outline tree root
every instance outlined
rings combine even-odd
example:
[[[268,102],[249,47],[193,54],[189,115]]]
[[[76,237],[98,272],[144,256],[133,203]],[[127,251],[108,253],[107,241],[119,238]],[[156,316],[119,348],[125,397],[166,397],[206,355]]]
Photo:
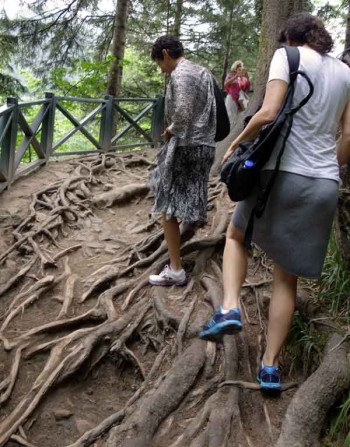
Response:
[[[172,411],[177,407],[193,384],[204,364],[205,358],[205,344],[199,340],[195,340],[185,352],[181,355],[160,385],[157,390],[144,399],[139,405],[136,411],[121,425],[113,428],[110,432],[107,442],[107,447],[114,447],[118,446],[129,447],[145,447],[149,445],[154,434],[161,421]]]
[[[349,347],[345,344],[339,345],[336,349],[332,349],[340,342],[340,336],[335,334],[331,338],[327,345],[324,359],[318,368],[303,384],[296,393],[288,407],[286,415],[282,425],[281,433],[275,447],[316,447],[320,445],[319,440],[321,430],[327,413],[329,409],[343,393],[350,388],[350,366]]]
[[[3,286],[0,289],[0,296],[1,296],[9,290],[19,281],[24,277],[35,263],[38,258],[36,257],[38,256],[34,256],[20,271]]]
[[[29,392],[25,395],[9,416],[6,417],[0,424],[0,447],[4,446],[8,440],[31,414],[51,387],[75,373],[88,359],[96,346],[123,332],[134,319],[137,315],[142,314],[147,305],[145,302],[137,304],[124,316],[115,321],[108,321],[94,328],[90,328],[76,331],[63,338],[52,350],[49,358],[43,370],[36,380]]]
[[[249,382],[238,380],[227,380],[229,381],[225,381],[218,385],[218,389],[227,386],[235,386],[244,389],[250,390],[261,391],[260,385],[257,383]],[[286,391],[290,389],[298,387],[300,384],[297,382],[289,382],[281,384],[281,388],[280,391]]]
[[[122,187],[116,188],[110,191],[97,195],[92,198],[92,203],[97,206],[111,207],[114,204],[124,202],[140,195],[147,193],[149,190],[149,185],[145,184],[130,184]]]

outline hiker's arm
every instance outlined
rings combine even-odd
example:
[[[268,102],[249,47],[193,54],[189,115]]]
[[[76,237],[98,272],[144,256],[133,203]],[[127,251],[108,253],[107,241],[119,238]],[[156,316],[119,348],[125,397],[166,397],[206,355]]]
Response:
[[[282,106],[288,89],[288,85],[285,81],[279,80],[271,80],[267,85],[263,104],[261,108],[251,119],[246,127],[242,132],[230,145],[223,159],[223,164],[234,151],[242,141],[249,141],[254,140],[259,133],[262,127],[267,124],[272,123]]]
[[[350,101],[349,101],[342,116],[341,123],[341,135],[337,145],[337,157],[339,166],[343,166],[345,164],[350,161]]]

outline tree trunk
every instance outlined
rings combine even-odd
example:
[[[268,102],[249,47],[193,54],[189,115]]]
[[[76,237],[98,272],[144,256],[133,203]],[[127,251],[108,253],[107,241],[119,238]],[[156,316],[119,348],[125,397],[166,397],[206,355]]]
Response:
[[[337,245],[342,258],[350,270],[350,162],[348,162],[341,170],[342,187],[339,192],[339,198],[336,225],[336,233]],[[350,49],[350,0],[349,3],[345,38],[345,46],[344,50]],[[350,57],[350,50],[347,56]]]
[[[231,46],[232,29],[233,23],[233,17],[234,7],[232,4],[231,10],[230,8],[228,27],[226,42],[225,48],[224,61],[222,79],[222,85],[224,88],[224,84],[226,76],[228,69],[228,63],[230,54]]]
[[[348,49],[350,49],[350,2],[349,0],[348,7],[348,12],[346,26],[345,43],[345,50]]]
[[[231,131],[229,136],[217,145],[216,158],[213,168],[214,172],[219,170],[222,158],[232,140],[240,133],[243,128],[243,120],[244,116],[252,114],[256,111],[259,105],[261,105],[265,90],[269,66],[274,52],[278,46],[278,36],[287,18],[291,15],[304,9],[304,0],[264,0],[263,6],[261,30],[260,40],[255,82],[254,87],[254,94],[248,106],[247,112],[239,114],[239,118],[236,124]]]
[[[183,0],[177,0],[176,3],[176,8],[174,24],[173,30],[173,34],[178,37],[180,37],[181,31],[181,24],[183,8]]]
[[[129,0],[117,0],[116,13],[113,30],[113,37],[111,53],[114,58],[111,66],[107,89],[108,94],[114,97],[120,97],[123,66],[122,66],[125,50],[125,46],[128,16],[129,4]]]

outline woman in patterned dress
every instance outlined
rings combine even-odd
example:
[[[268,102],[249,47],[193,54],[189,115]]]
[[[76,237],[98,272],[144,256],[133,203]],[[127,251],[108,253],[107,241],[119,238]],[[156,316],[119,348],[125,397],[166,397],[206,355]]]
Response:
[[[168,248],[170,263],[158,274],[151,275],[149,280],[152,285],[184,285],[187,281],[186,274],[181,264],[180,255],[180,238],[179,223],[202,225],[206,220],[207,206],[207,185],[210,171],[215,155],[216,109],[213,85],[213,77],[207,69],[186,59],[182,44],[176,36],[162,36],[156,40],[152,48],[151,57],[161,69],[163,73],[170,75],[166,96],[166,116],[167,126],[164,133],[165,144],[159,153],[157,167],[151,175],[150,183],[155,195],[155,203],[153,211],[161,214],[164,233]]]

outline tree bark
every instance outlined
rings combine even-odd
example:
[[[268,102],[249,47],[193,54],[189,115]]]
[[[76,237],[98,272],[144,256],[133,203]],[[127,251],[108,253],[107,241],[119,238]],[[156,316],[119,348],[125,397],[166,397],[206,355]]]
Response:
[[[345,50],[350,49],[350,0],[348,3],[348,12],[346,24],[346,28],[345,43]]]
[[[128,14],[129,10],[129,4],[130,0],[117,0],[116,13],[113,30],[113,36],[111,53],[114,58],[111,66],[107,88],[107,93],[114,97],[120,97],[123,67],[122,64],[124,58],[126,38]]]
[[[173,33],[175,36],[180,37],[181,33],[181,26],[183,7],[183,0],[177,0],[176,3],[176,9],[174,22]]]
[[[229,145],[233,140],[243,129],[243,120],[245,116],[253,114],[261,104],[263,99],[268,73],[270,63],[275,50],[278,46],[278,36],[285,22],[289,16],[304,9],[304,0],[264,0],[263,6],[261,30],[256,75],[254,85],[254,94],[249,104],[246,112],[240,114],[237,122],[226,139],[217,144],[216,159],[213,168],[214,172],[219,170],[221,161]]]
[[[226,41],[225,48],[224,61],[222,79],[222,87],[224,87],[224,84],[226,76],[228,69],[228,63],[230,54],[231,46],[232,29],[233,23],[233,17],[234,7],[232,3],[231,9],[230,7],[228,26]]]
[[[327,345],[324,359],[319,367],[303,384],[295,394],[288,408],[282,427],[280,436],[275,447],[319,447],[320,443],[319,441],[320,435],[328,410],[336,401],[341,395],[349,390],[350,382],[350,370],[349,347],[338,334],[334,334],[331,338]]]
[[[337,214],[336,225],[336,233],[337,245],[342,258],[350,270],[350,161],[346,165],[342,167],[340,174],[342,181],[342,187],[339,192],[339,197]],[[345,35],[345,46],[344,51],[349,50],[345,56],[347,58],[346,62],[350,66],[350,0],[349,0],[346,30]]]

